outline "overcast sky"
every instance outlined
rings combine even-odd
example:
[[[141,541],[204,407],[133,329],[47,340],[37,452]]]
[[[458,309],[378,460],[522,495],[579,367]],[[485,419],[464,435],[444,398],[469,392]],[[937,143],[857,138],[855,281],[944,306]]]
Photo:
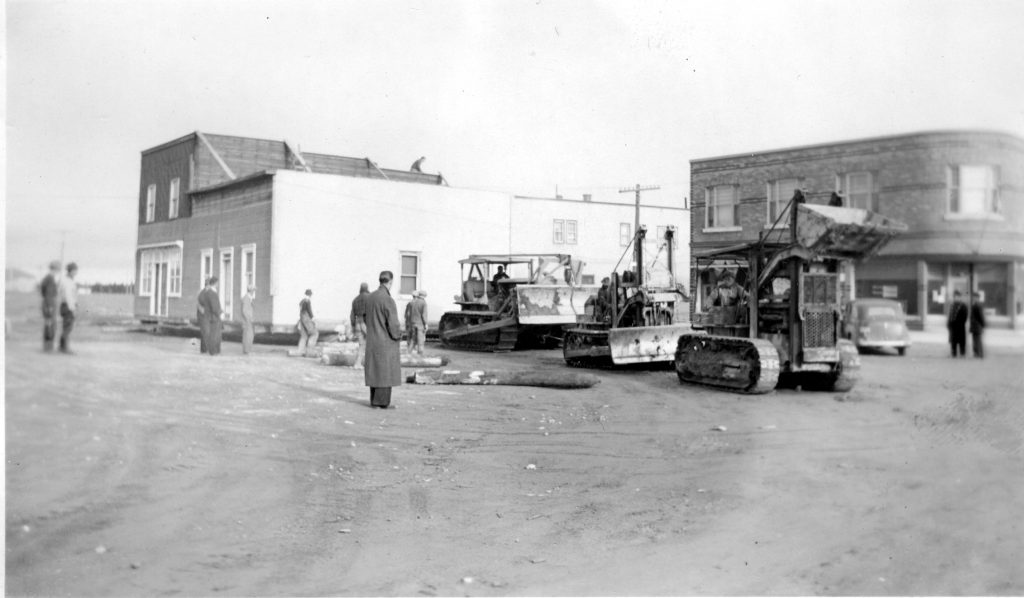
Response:
[[[689,192],[689,159],[921,130],[983,128],[1024,135],[1024,11],[1017,1],[848,1],[790,0],[745,2],[388,1],[262,2],[244,1],[47,1],[7,2],[6,208],[7,264],[37,272],[61,252],[80,263],[82,280],[113,282],[132,280],[141,151],[195,131],[291,141],[307,151],[371,158],[384,167],[405,169],[422,154],[426,171],[443,173],[451,185],[543,196],[594,194],[595,199],[630,200],[617,190],[637,183],[662,187],[644,195],[644,202],[678,205]]]

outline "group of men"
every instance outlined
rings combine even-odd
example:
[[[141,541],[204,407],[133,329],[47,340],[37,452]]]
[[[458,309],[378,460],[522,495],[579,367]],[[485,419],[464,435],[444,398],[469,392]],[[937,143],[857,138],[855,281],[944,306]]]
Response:
[[[972,301],[969,309],[962,299],[961,291],[954,291],[954,297],[947,318],[947,326],[952,357],[966,357],[966,329],[969,321],[969,328],[972,338],[972,345],[974,356],[978,358],[984,358],[983,335],[986,322],[980,294],[976,291],[972,293]]]
[[[42,311],[44,320],[43,339],[43,348],[45,352],[52,352],[57,334],[58,316],[62,324],[59,339],[59,351],[66,354],[73,354],[70,345],[70,336],[74,326],[77,307],[77,284],[75,280],[78,268],[73,261],[66,266],[66,273],[62,276],[62,263],[57,260],[50,262],[49,271],[39,286],[42,298]]]
[[[219,355],[221,350],[223,331],[223,310],[218,292],[219,278],[211,275],[206,281],[204,287],[197,296],[197,320],[200,330],[200,353],[214,356]],[[242,349],[244,354],[251,353],[254,337],[254,306],[255,286],[250,284],[241,299],[242,331]]]

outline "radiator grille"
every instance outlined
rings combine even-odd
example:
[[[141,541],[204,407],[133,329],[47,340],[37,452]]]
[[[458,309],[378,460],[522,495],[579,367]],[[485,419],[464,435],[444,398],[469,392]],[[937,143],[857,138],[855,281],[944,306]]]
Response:
[[[832,310],[825,312],[809,312],[805,313],[803,321],[803,347],[810,348],[833,347],[836,341],[835,334],[835,319]]]

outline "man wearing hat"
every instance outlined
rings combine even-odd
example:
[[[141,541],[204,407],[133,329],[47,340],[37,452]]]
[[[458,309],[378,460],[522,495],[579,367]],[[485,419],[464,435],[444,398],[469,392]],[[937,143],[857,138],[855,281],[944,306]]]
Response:
[[[412,292],[413,298],[407,305],[405,312],[405,322],[406,330],[409,334],[408,345],[409,353],[422,355],[425,341],[426,325],[426,304],[424,298],[427,293],[419,289]]]
[[[352,368],[364,368],[366,345],[366,323],[365,319],[366,311],[366,300],[370,293],[368,289],[368,283],[361,283],[358,295],[353,299],[350,314],[350,322],[352,329],[352,335],[357,343],[357,354]]]
[[[300,301],[299,307],[300,307],[299,321],[297,326],[300,336],[298,344],[298,350],[304,355],[308,355],[310,351],[315,348],[318,338],[318,331],[311,307],[311,297],[313,293],[311,289],[306,289],[304,296]]]
[[[60,304],[59,291],[60,274],[62,265],[60,261],[54,260],[49,264],[49,272],[44,278],[40,285],[40,290],[42,298],[42,311],[44,319],[43,340],[43,350],[49,352],[53,350],[56,331],[56,320]]]
[[[718,285],[709,298],[710,305],[727,307],[731,306],[735,306],[746,300],[748,296],[747,291],[735,283],[735,275],[730,271],[725,271],[719,278]]]
[[[69,344],[70,335],[73,329],[75,320],[75,313],[77,309],[77,284],[74,279],[78,270],[77,264],[70,262],[66,268],[66,274],[59,283],[60,313],[62,320],[62,330],[59,345],[60,352],[72,354]]]
[[[379,276],[380,287],[376,291],[368,295],[365,301],[365,317],[367,342],[364,375],[365,385],[370,387],[371,406],[386,409],[390,404],[392,387],[401,385],[402,379],[400,353],[401,331],[396,305],[390,294],[393,278],[392,271],[382,271]]]

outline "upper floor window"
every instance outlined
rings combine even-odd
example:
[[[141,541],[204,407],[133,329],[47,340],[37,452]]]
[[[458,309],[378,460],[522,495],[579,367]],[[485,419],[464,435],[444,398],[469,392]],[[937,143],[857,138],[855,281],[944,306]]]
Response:
[[[179,213],[180,187],[180,178],[175,178],[171,180],[169,190],[169,218],[172,219],[177,218]]]
[[[242,288],[241,290],[247,292],[249,287],[255,285],[255,270],[256,248],[255,244],[242,246],[241,261]]]
[[[401,252],[401,267],[399,293],[405,295],[411,295],[413,291],[419,289],[420,265],[420,258],[419,253]]]
[[[632,239],[631,230],[631,225],[628,223],[620,223],[619,237],[620,242],[620,246],[625,247],[629,246]]]
[[[962,215],[976,215],[999,214],[998,173],[996,167],[989,165],[956,165],[948,168],[947,174],[948,186],[948,213]]]
[[[577,220],[565,220],[565,240],[566,244],[577,244]]]
[[[705,192],[706,208],[706,228],[712,229],[719,228],[733,228],[739,226],[739,212],[738,189],[736,185],[721,185],[707,188]]]
[[[147,189],[145,222],[152,222],[155,220],[156,198],[156,192],[157,186],[154,184],[150,184]]]
[[[788,226],[788,221],[780,220],[780,216],[784,213],[786,207],[794,195],[795,191],[801,187],[801,179],[793,178],[774,180],[768,184],[767,193],[767,226]]]
[[[553,219],[553,244],[563,244],[565,241],[565,221],[560,219]]]
[[[843,207],[858,208],[873,211],[878,211],[877,200],[874,190],[874,178],[872,172],[852,172],[838,177],[837,189],[843,196]]]

